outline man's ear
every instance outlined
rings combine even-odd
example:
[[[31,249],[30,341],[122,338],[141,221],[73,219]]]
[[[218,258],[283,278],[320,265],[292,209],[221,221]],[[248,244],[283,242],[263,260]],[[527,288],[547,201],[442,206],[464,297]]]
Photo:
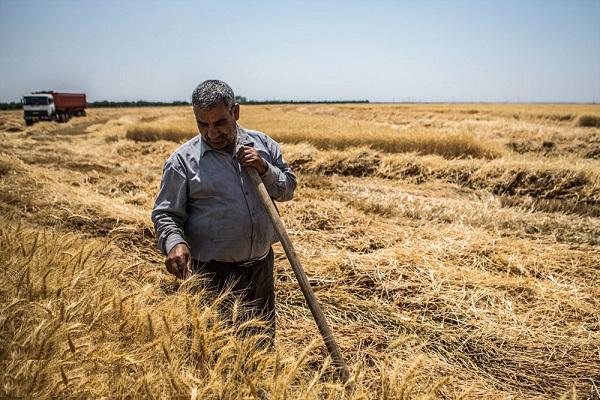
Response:
[[[239,120],[239,112],[240,110],[239,103],[235,103],[233,107],[233,111],[234,115],[236,121]]]

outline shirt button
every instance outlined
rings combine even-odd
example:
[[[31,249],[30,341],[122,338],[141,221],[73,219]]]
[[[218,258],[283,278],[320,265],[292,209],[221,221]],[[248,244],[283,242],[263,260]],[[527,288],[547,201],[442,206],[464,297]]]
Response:
[[[248,195],[250,193],[247,191],[245,191],[245,194]]]

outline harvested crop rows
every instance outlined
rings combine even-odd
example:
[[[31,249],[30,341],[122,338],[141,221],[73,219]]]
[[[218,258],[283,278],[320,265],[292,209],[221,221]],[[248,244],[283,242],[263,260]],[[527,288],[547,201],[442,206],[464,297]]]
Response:
[[[300,105],[242,106],[241,125],[268,133],[281,143],[286,158],[299,177],[295,199],[279,207],[291,237],[356,381],[356,391],[349,395],[333,376],[327,353],[280,246],[276,245],[277,341],[273,351],[256,350],[256,337],[246,337],[234,322],[239,304],[226,317],[217,310],[228,299],[207,293],[195,277],[182,283],[166,273],[149,218],[165,158],[182,142],[196,134],[190,108],[90,109],[88,116],[64,124],[40,123],[25,128],[20,112],[0,112],[0,238],[2,273],[0,292],[0,355],[3,363],[0,396],[22,397],[251,398],[388,398],[600,398],[600,126],[600,106],[573,105],[406,105]]]

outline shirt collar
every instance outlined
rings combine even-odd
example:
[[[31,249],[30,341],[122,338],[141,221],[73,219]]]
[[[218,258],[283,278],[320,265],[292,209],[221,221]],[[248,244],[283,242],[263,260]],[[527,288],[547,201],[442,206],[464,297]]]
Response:
[[[254,141],[252,137],[248,134],[246,130],[238,125],[237,126],[237,140],[235,150],[236,154],[239,149],[243,146],[252,147],[254,147]]]
[[[245,129],[236,124],[236,139],[237,137],[235,149],[234,156],[242,146],[254,147],[254,140],[248,134]],[[200,158],[202,158],[205,152],[210,151],[220,151],[215,149],[214,149],[208,144],[204,138],[200,134]]]

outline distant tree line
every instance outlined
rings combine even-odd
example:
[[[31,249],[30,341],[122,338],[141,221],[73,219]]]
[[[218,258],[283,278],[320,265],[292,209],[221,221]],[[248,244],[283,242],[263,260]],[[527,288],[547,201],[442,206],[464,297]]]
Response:
[[[22,106],[21,102],[6,102],[4,103],[0,103],[0,110],[9,110],[20,109]]]
[[[103,101],[88,102],[88,107],[150,107],[171,106],[190,105],[191,103],[184,101],[163,102],[157,101],[145,101],[141,100],[135,101],[113,101],[101,100]]]
[[[243,96],[235,96],[235,101],[241,104],[257,105],[280,104],[329,104],[352,103],[369,103],[369,100],[338,100],[334,101],[330,100],[321,101],[307,100],[302,100],[298,101],[292,100],[267,100],[261,101],[249,99]],[[145,107],[168,106],[191,105],[191,103],[187,101],[159,102],[139,101],[128,101],[117,102],[109,101],[96,101],[96,102],[87,103],[89,107]]]
[[[111,101],[104,100],[100,101],[88,102],[87,105],[89,107],[146,107],[169,106],[189,105],[192,103],[185,101],[162,102],[152,101]],[[8,110],[21,109],[22,105],[21,102],[0,102],[0,110]]]
[[[365,104],[369,103],[369,100],[334,100],[336,101],[328,100],[321,101],[305,100],[268,100],[262,101],[251,100],[244,102],[239,102],[240,104],[255,105],[266,105],[289,104]]]
[[[241,104],[258,105],[281,104],[333,104],[350,103],[354,104],[361,103],[369,103],[369,100],[264,100],[260,101],[251,99],[249,100],[243,96],[235,96],[235,101]]]
[[[145,101],[141,100],[135,101],[113,101],[103,100],[101,101],[88,102],[88,107],[150,107],[191,105],[191,103],[187,101],[159,102],[160,101]],[[249,99],[243,96],[235,96],[235,101],[241,104],[256,105],[285,104],[317,104],[366,103],[370,102],[367,100],[326,100],[322,101],[306,100],[267,100],[261,101]],[[21,102],[0,102],[0,110],[8,110],[21,109],[22,105]]]

